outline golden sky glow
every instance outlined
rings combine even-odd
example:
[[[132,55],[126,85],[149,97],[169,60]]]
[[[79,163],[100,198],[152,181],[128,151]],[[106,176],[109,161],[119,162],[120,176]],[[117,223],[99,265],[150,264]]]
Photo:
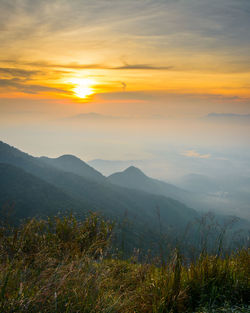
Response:
[[[219,0],[162,1],[158,0],[135,1],[127,0],[60,1],[34,1],[28,0],[10,1],[0,0],[0,111],[5,105],[5,99],[16,99],[16,107],[19,99],[33,99],[33,109],[37,109],[35,101],[44,100],[71,104],[73,109],[88,111],[92,105],[92,111],[113,112],[118,115],[124,110],[118,104],[126,105],[126,114],[132,114],[141,110],[139,103],[146,103],[149,114],[174,113],[167,99],[171,99],[177,115],[192,110],[198,114],[213,110],[225,112],[229,110],[240,113],[250,113],[250,37],[249,33],[250,21],[248,14],[250,7],[249,1]],[[195,100],[190,105],[190,96]]]
[[[79,98],[84,99],[85,99],[92,95],[94,92],[93,86],[95,82],[94,81],[94,80],[87,78],[74,78],[68,81],[74,85],[72,86],[74,86],[72,90],[74,95]]]

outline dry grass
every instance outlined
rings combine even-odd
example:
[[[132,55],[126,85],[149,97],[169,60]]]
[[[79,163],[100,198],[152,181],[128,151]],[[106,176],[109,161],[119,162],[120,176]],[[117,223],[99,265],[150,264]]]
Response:
[[[207,308],[218,307],[227,302],[229,306],[238,305],[247,305],[250,292],[249,278],[250,264],[249,251],[244,249],[230,256],[222,258],[217,256],[202,255],[193,263],[186,265],[176,249],[171,260],[166,266],[159,267],[153,264],[139,264],[133,259],[125,261],[110,256],[109,250],[113,225],[104,221],[96,215],[92,215],[83,222],[79,222],[73,217],[52,219],[45,221],[31,220],[16,229],[2,227],[0,231],[0,312],[54,312],[89,312],[129,313],[136,312],[150,313],[159,312],[216,312]],[[199,307],[208,307],[203,310]]]

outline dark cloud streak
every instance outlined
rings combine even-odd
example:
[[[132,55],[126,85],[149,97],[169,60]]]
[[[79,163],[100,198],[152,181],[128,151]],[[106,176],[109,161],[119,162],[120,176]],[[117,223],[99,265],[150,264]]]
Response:
[[[170,66],[155,66],[147,64],[125,64],[127,65],[122,65],[124,66],[110,68],[110,69],[117,70],[170,70],[174,67]]]
[[[0,62],[3,62],[15,64],[22,64],[36,67],[41,68],[56,68],[75,69],[79,69],[79,70],[83,69],[112,70],[170,70],[174,68],[173,66],[160,65],[144,64],[126,64],[119,66],[110,66],[103,64],[85,64],[75,63],[63,64],[44,62],[43,61],[39,62],[20,62],[13,60],[3,60]],[[26,73],[24,72],[30,73],[34,72],[35,75],[36,71],[27,71],[23,70],[24,74]],[[22,70],[20,70],[20,73],[22,73]],[[0,71],[1,73],[1,69],[0,67]],[[17,73],[19,73],[18,71],[17,69]],[[14,68],[13,71],[14,73]]]
[[[11,79],[0,79],[0,88],[12,88],[16,90],[17,91],[23,92],[29,94],[36,94],[40,92],[53,92],[68,93],[68,92],[62,89],[44,86],[43,85],[27,84],[24,82],[26,81],[18,78],[13,78]]]
[[[14,68],[0,68],[0,74],[3,74],[9,76],[21,77],[25,77],[30,78],[32,76],[37,75],[43,73],[40,71],[33,70],[29,70]]]

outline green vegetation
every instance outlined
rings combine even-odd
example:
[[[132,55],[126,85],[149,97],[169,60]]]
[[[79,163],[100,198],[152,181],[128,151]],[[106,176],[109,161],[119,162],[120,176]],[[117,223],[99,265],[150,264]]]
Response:
[[[43,220],[32,219],[15,228],[2,225],[0,231],[0,312],[56,312],[115,312],[127,313],[138,312],[174,312],[249,312],[248,299],[250,292],[249,276],[250,268],[249,250],[244,249],[223,258],[218,255],[201,254],[197,259],[192,262],[185,261],[176,248],[173,252],[171,258],[159,266],[159,260],[139,264],[136,254],[128,260],[120,260],[118,256],[114,254],[112,247],[112,237],[113,225],[92,213],[85,221],[77,221],[73,216]]]

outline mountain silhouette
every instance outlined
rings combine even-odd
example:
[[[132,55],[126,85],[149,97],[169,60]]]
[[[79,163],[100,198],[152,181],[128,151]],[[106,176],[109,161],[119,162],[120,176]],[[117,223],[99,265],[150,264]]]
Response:
[[[14,220],[37,216],[41,217],[45,217],[49,215],[56,215],[59,211],[64,214],[73,210],[81,213],[85,205],[74,199],[58,188],[31,174],[26,172],[20,168],[12,165],[0,163],[0,202],[3,211],[4,207],[13,208],[13,212],[7,212]]]
[[[130,227],[126,229],[126,236],[128,236],[128,244],[131,248],[136,246],[142,246],[149,247],[148,242],[159,236],[158,231],[159,221],[157,212],[160,212],[162,228],[182,233],[187,224],[199,216],[197,212],[179,201],[159,195],[151,194],[143,191],[126,188],[113,184],[102,177],[99,181],[81,176],[74,173],[77,170],[73,167],[72,172],[66,171],[58,168],[58,161],[54,162],[47,159],[33,157],[0,141],[0,163],[8,164],[19,168],[25,172],[32,175],[33,183],[22,183],[22,192],[17,192],[17,187],[13,186],[9,181],[5,188],[9,190],[8,195],[9,201],[22,201],[23,215],[28,216],[30,213],[29,197],[25,196],[30,190],[30,185],[35,184],[34,177],[38,178],[61,191],[68,200],[64,203],[69,203],[69,210],[73,208],[69,201],[73,198],[76,204],[82,205],[82,210],[76,207],[76,213],[80,213],[84,214],[88,211],[96,211],[113,220],[115,220],[119,223],[123,221],[126,215],[126,220],[129,220]],[[42,202],[44,206],[33,201],[34,211],[38,215],[44,216],[48,211],[45,201]],[[51,201],[52,211],[48,205],[50,212],[54,214],[61,210],[62,204]],[[5,178],[0,175],[0,180],[5,184]],[[6,203],[2,201],[0,207]],[[25,205],[28,209],[25,214]],[[21,176],[19,171],[16,176]],[[82,165],[78,159],[77,163]],[[65,163],[69,164],[67,156],[67,162]],[[37,191],[37,199],[39,200]]]
[[[155,179],[149,177],[142,172],[138,167],[131,166],[121,172],[118,172],[113,174],[108,177],[108,180],[114,184],[124,187],[134,189],[141,190],[150,193],[160,195],[164,195],[164,196],[173,198],[177,200],[190,201],[191,194],[183,189],[177,187],[171,184]]]
[[[67,172],[71,172],[83,177],[94,180],[98,181],[102,181],[106,179],[102,174],[86,163],[80,159],[73,155],[62,155],[61,157],[55,158],[41,157],[40,159],[45,163]]]
[[[16,222],[21,218],[25,217],[55,215],[59,212],[67,212],[72,211],[80,217],[85,216],[87,212],[92,211],[98,212],[108,218],[116,221],[117,225],[123,225],[124,220],[129,221],[124,231],[128,251],[132,252],[135,246],[148,250],[152,243],[160,240],[159,225],[170,235],[179,236],[184,233],[187,225],[200,217],[198,212],[179,201],[168,196],[186,192],[172,185],[147,177],[142,171],[135,167],[130,167],[123,172],[114,174],[106,178],[75,156],[67,155],[54,159],[34,157],[0,141],[0,161],[1,165],[0,186],[0,207],[3,213],[6,203],[14,203],[14,209]],[[123,226],[119,226],[117,230],[122,232]]]

